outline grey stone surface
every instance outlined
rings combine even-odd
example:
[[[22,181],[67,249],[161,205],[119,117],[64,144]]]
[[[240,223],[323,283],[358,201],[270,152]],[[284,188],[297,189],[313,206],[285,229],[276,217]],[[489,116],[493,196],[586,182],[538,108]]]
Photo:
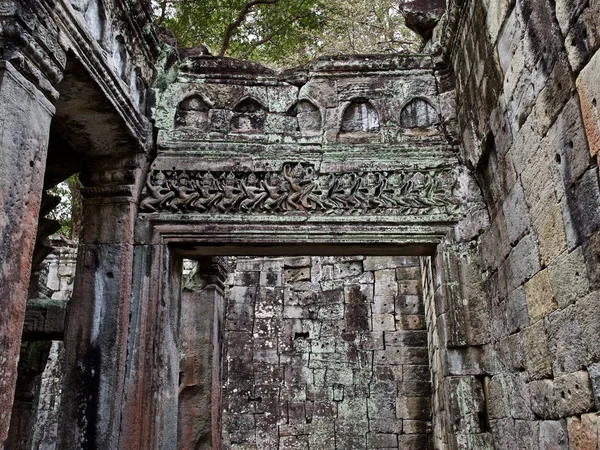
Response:
[[[420,437],[409,442],[427,442],[431,433],[431,386],[426,332],[419,329],[396,330],[395,316],[410,316],[424,311],[418,260],[414,258],[348,258],[315,257],[311,258],[238,258],[237,268],[262,268],[259,276],[234,276],[226,294],[227,300],[225,363],[223,385],[223,443],[227,449],[238,445],[256,445],[262,448],[305,448],[306,443],[317,448],[364,448],[400,448],[399,440]],[[267,273],[274,280],[282,280],[282,286],[260,286]],[[329,277],[323,277],[324,266],[331,266],[331,278],[338,283],[337,289],[331,289]],[[314,273],[320,273],[321,282],[308,282]],[[399,284],[404,286],[402,300],[397,302]]]

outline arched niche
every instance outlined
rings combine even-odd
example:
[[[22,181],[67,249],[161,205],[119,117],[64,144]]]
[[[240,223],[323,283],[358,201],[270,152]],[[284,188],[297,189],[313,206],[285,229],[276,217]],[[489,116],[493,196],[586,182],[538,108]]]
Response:
[[[264,126],[266,116],[266,112],[263,106],[259,102],[252,98],[245,98],[234,108],[229,130],[234,133],[258,133],[262,131]]]
[[[377,111],[367,99],[356,99],[347,106],[343,113],[341,131],[344,133],[374,133],[379,131],[379,119]]]
[[[322,129],[322,117],[318,107],[308,100],[301,100],[291,108],[288,114],[297,117],[298,128],[302,135],[312,135],[319,134]]]
[[[197,129],[201,131],[206,131],[208,128],[208,116],[210,108],[202,98],[198,95],[192,95],[181,101],[177,108],[175,116],[175,128],[179,128],[184,127]]]
[[[403,128],[424,128],[432,126],[439,122],[438,114],[435,108],[426,100],[419,98],[415,98],[405,105],[401,112],[400,120]]]

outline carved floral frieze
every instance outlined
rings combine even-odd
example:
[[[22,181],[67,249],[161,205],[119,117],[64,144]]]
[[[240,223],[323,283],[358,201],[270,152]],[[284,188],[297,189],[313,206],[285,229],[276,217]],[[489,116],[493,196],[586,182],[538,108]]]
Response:
[[[457,175],[449,168],[422,170],[383,171],[319,174],[311,164],[285,164],[280,172],[231,172],[176,170],[153,170],[148,174],[140,205],[141,212],[202,213],[225,214],[282,214],[298,212],[302,213],[332,215],[365,214],[415,215],[438,214],[451,214],[459,209],[461,201],[453,195]]]

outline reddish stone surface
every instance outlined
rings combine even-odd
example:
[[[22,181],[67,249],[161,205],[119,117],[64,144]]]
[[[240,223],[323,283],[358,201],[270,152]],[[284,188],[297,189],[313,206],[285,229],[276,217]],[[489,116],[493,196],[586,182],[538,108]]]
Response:
[[[7,436],[14,393],[27,293],[31,269],[31,260],[35,244],[45,165],[50,122],[54,109],[36,88],[22,77],[8,62],[0,65],[0,115],[2,122],[0,129],[0,208],[3,212],[0,218],[0,402],[0,449],[4,446]]]

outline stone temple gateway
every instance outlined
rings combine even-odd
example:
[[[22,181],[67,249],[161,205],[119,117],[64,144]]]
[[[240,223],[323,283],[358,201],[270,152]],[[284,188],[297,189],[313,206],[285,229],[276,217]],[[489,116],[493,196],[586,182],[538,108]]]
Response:
[[[474,449],[599,449],[600,367],[600,195],[597,154],[600,149],[600,26],[600,3],[559,0],[460,0],[414,2],[411,19],[443,11],[424,54],[339,56],[319,59],[302,69],[274,71],[249,62],[206,56],[184,57],[157,36],[146,1],[98,0],[5,0],[0,3],[2,143],[0,165],[0,397],[0,447],[75,449]],[[38,284],[40,264],[51,251],[56,224],[45,217],[57,203],[47,190],[76,172],[83,183],[83,226],[76,252],[76,267],[69,304]],[[35,411],[54,408],[41,400],[39,379],[49,355],[60,386],[52,433],[35,424]],[[60,353],[49,341],[64,342],[64,359]],[[65,250],[59,256],[72,265],[73,255]],[[194,261],[192,273],[183,270],[184,261]],[[42,446],[38,436],[51,433]]]

